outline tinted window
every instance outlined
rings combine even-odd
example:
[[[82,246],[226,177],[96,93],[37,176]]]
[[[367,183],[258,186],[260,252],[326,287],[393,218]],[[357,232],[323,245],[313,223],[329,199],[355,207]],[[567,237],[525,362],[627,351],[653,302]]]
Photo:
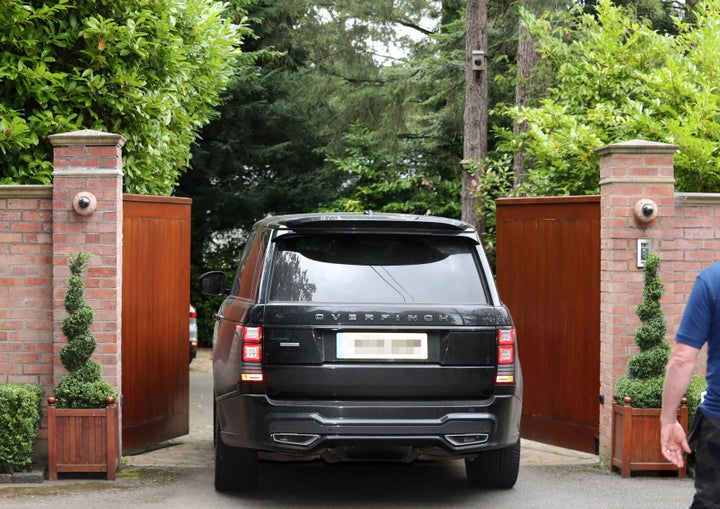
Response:
[[[342,235],[295,236],[280,237],[277,242],[269,293],[270,301],[305,301],[343,303],[437,303],[442,304],[483,303],[487,301],[475,254],[475,245],[467,239],[424,236]]]
[[[251,233],[241,256],[231,292],[232,295],[236,295],[241,298],[254,299],[257,293],[259,282],[259,275],[262,264],[264,249],[266,244],[264,230],[254,229]]]

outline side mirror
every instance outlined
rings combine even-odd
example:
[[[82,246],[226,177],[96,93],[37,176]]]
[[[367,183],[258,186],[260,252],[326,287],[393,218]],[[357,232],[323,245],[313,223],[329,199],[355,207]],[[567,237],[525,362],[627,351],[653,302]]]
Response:
[[[225,273],[221,271],[211,271],[205,273],[198,277],[197,281],[197,285],[200,291],[203,295],[216,296],[226,295],[230,292],[227,283],[227,277]]]

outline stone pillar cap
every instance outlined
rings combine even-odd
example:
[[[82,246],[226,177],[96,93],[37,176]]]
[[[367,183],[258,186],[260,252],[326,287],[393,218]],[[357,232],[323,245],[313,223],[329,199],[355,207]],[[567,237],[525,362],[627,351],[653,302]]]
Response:
[[[73,132],[55,134],[47,136],[53,146],[114,146],[123,147],[126,140],[122,135],[94,130],[81,130]]]
[[[611,144],[595,149],[595,152],[601,157],[613,154],[643,154],[654,153],[658,154],[673,153],[679,149],[679,145],[636,139],[629,141]]]

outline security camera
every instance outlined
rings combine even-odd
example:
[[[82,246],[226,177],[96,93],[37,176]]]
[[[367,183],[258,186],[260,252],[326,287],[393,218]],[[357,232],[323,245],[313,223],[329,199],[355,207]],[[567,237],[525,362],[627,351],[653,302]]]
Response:
[[[76,194],[73,199],[72,205],[75,212],[82,216],[87,216],[93,213],[97,207],[97,199],[92,193],[85,191]]]
[[[658,209],[657,204],[653,201],[649,199],[640,199],[635,205],[634,210],[634,214],[637,221],[643,224],[647,224],[654,220],[657,216]]]

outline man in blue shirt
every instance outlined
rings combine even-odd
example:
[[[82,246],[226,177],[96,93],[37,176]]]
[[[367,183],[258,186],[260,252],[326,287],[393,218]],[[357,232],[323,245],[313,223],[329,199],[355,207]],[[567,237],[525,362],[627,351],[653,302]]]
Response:
[[[661,420],[661,446],[664,457],[679,467],[683,466],[683,454],[696,450],[695,481],[695,496],[690,509],[720,508],[720,263],[716,263],[700,272],[695,282],[679,327],[666,369]],[[706,378],[708,386],[706,395],[696,414],[689,440],[676,417],[676,412],[682,398],[688,389],[695,366],[698,353],[706,342],[708,347]]]

